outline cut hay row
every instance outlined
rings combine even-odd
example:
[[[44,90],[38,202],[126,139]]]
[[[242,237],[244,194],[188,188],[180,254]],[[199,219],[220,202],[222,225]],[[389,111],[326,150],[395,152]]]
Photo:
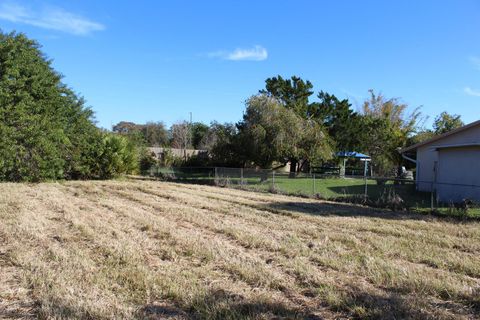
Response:
[[[344,317],[383,318],[474,318],[480,311],[480,223],[452,221],[373,210],[363,207],[230,189],[149,181],[97,181],[35,184],[0,184],[0,317],[63,318],[233,318],[340,318]]]

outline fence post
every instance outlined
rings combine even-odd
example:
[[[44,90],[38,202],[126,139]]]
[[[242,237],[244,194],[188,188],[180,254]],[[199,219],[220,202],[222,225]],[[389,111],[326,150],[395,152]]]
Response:
[[[316,192],[316,183],[315,174],[313,174],[313,193],[315,196]]]
[[[275,189],[275,171],[272,171],[272,189]]]
[[[365,200],[367,199],[368,195],[368,181],[366,176],[365,175],[364,181],[365,185],[364,183],[364,196]]]
[[[217,184],[218,184],[218,174],[217,167],[214,167],[214,183]]]
[[[368,182],[367,178],[368,168],[368,163],[367,159],[363,159],[364,161],[364,199],[366,202],[368,195]]]
[[[434,209],[434,198],[433,185],[433,181],[431,184],[431,211],[435,210]]]
[[[240,168],[241,177],[240,182],[241,186],[242,185],[244,184],[243,179],[244,179],[243,172],[243,168]]]

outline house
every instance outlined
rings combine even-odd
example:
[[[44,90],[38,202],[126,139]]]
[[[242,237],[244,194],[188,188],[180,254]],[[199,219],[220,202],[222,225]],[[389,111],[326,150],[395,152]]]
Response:
[[[148,149],[151,153],[155,155],[156,158],[162,161],[165,160],[166,154],[169,154],[174,157],[179,158],[186,160],[192,157],[193,156],[208,157],[208,152],[207,150],[185,149],[171,148],[153,147],[149,147]]]
[[[468,199],[476,201],[480,201],[480,120],[459,128],[403,149],[400,151],[405,159],[416,163],[416,176],[417,190],[429,192],[434,191],[437,196],[437,200],[443,202],[458,202]]]

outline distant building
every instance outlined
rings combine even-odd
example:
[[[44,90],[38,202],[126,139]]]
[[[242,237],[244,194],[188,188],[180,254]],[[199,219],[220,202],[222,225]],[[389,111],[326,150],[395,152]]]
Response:
[[[444,202],[459,202],[465,199],[480,201],[480,120],[467,125],[406,148],[400,151],[404,158],[416,163],[416,171],[417,189],[420,191],[435,191],[437,195],[437,200]]]
[[[187,160],[193,156],[198,156],[196,155],[208,157],[208,150],[186,149],[167,148],[157,147],[149,147],[148,150],[152,152],[155,156],[157,159],[162,161],[165,160],[165,156],[168,151],[173,157],[180,158]]]

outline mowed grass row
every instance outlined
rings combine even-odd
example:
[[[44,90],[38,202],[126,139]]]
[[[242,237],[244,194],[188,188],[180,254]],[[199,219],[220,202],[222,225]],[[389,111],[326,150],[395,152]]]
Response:
[[[248,169],[224,168],[185,168],[160,168],[151,172],[152,176],[161,174],[165,178],[201,184],[218,185],[257,191],[281,193],[285,194],[343,201],[353,198],[362,199],[366,193],[370,201],[388,203],[393,196],[400,196],[404,206],[412,210],[427,212],[431,209],[431,194],[427,192],[420,192],[416,190],[414,180],[396,184],[391,179],[382,184],[378,184],[376,179],[364,179],[360,177],[346,177],[342,178],[323,175],[305,174],[299,174],[294,178],[290,178],[288,173],[281,172],[263,171],[256,172]],[[448,215],[460,215],[465,213],[454,209],[450,204],[442,204],[434,201],[434,206],[441,213]],[[468,215],[473,217],[480,216],[480,208],[470,208]]]
[[[466,222],[377,211],[362,207],[314,200],[206,186],[140,181],[97,181],[35,184],[0,184],[0,317],[63,318],[178,318],[254,319],[265,318],[446,318],[476,318],[480,311],[480,222]]]
[[[480,209],[479,204],[470,205],[467,210],[462,209],[461,204],[445,203],[440,203],[435,200],[436,196],[428,192],[417,191],[414,181],[407,181],[396,183],[392,180],[387,180],[380,184],[374,179],[365,180],[360,177],[332,177],[309,174],[305,175],[301,174],[291,179],[287,173],[264,173],[260,172],[244,174],[241,179],[240,169],[231,169],[230,173],[220,174],[216,180],[211,167],[204,170],[196,168],[177,168],[175,169],[165,169],[164,174],[171,174],[170,179],[200,184],[218,185],[247,190],[278,193],[296,196],[309,197],[344,202],[358,202],[364,199],[365,193],[368,197],[369,202],[383,208],[392,207],[402,207],[412,212],[425,213],[431,213],[433,204],[434,212],[440,215],[453,216],[464,218],[480,218]]]

